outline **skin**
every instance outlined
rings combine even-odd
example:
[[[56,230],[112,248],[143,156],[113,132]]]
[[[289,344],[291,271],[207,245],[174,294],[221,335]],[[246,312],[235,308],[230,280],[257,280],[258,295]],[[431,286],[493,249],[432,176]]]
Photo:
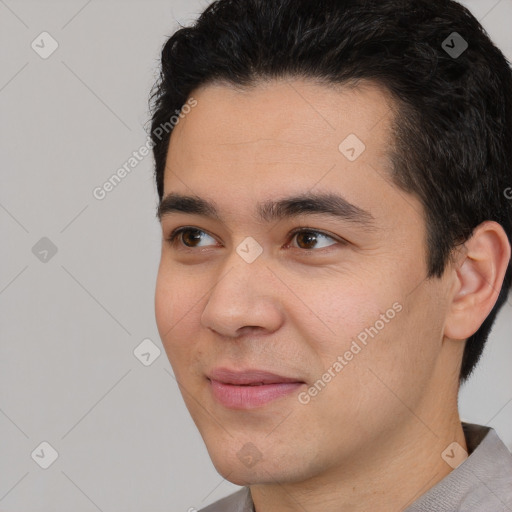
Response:
[[[216,202],[222,220],[187,213],[171,213],[161,217],[163,243],[155,297],[156,318],[160,336],[187,406],[219,474],[237,485],[249,485],[257,512],[402,510],[453,470],[440,455],[454,441],[467,450],[457,408],[458,379],[465,339],[476,331],[495,304],[511,251],[501,225],[486,221],[457,253],[442,278],[427,279],[425,214],[419,199],[398,189],[391,181],[388,151],[393,104],[386,91],[371,83],[335,88],[300,80],[277,80],[244,89],[214,83],[193,92],[198,104],[176,127],[171,137],[164,182],[164,197],[171,192],[197,196]],[[299,403],[298,391],[255,409],[236,410],[223,407],[213,398],[206,375],[216,366],[238,369],[259,368],[305,381],[299,392],[307,391],[352,343],[359,333],[371,326],[397,302],[403,307],[308,404]],[[255,214],[257,203],[302,193],[335,191],[374,217],[374,230],[328,215],[308,215],[266,223]],[[174,247],[165,239],[180,225],[206,231],[197,246],[187,247],[180,238]],[[351,132],[364,142],[366,150],[352,163],[337,148]],[[235,250],[250,235],[264,250],[250,265]],[[310,246],[290,231],[304,226],[336,238],[319,237]],[[237,455],[247,442],[255,446],[261,458],[248,468]]]

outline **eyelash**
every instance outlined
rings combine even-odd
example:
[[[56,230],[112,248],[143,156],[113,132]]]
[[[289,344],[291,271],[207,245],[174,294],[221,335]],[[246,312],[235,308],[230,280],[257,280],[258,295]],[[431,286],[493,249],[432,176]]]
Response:
[[[328,233],[312,228],[302,227],[293,230],[289,233],[287,245],[291,242],[296,235],[303,233],[312,233],[317,235],[321,235],[334,241],[341,245],[347,245],[348,242]],[[183,233],[189,231],[197,231],[201,233],[204,233],[213,238],[216,238],[207,232],[201,229],[189,226],[174,229],[166,240],[171,246],[175,247],[179,241],[179,236]],[[336,245],[334,244],[330,245],[330,246],[319,249],[302,249],[299,247],[292,247],[295,249],[308,252],[319,252],[330,249]],[[190,251],[194,251],[198,249],[206,249],[201,247],[189,247],[183,244],[182,249]]]

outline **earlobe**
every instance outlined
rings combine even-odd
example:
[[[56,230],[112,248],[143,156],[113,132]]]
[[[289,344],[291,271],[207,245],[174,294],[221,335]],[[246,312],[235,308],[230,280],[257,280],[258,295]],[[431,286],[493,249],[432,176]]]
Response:
[[[476,332],[494,307],[498,297],[511,256],[511,247],[506,234],[501,225],[493,221],[486,221],[478,226],[471,237],[464,245],[464,249],[453,268],[455,284],[445,325],[445,336],[452,339],[465,340]]]

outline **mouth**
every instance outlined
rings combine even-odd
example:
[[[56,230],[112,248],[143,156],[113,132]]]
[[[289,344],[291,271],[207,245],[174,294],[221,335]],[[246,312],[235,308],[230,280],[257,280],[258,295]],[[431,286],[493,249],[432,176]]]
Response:
[[[234,371],[224,368],[216,368],[207,376],[212,394],[216,401],[225,407],[232,409],[249,409],[261,407],[275,400],[288,396],[306,383],[298,378],[282,376],[263,370]]]

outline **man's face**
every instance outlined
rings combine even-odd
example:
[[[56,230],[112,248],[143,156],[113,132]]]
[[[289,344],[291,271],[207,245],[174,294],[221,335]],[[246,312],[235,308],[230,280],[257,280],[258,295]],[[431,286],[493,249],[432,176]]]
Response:
[[[337,466],[354,468],[371,460],[376,448],[400,449],[400,435],[416,428],[423,413],[428,414],[433,395],[443,390],[438,374],[449,283],[444,279],[426,280],[425,222],[420,201],[391,184],[389,153],[391,111],[388,96],[375,86],[335,89],[298,80],[289,82],[277,81],[238,91],[225,85],[211,85],[193,92],[198,105],[177,125],[171,137],[164,182],[164,198],[172,193],[199,198],[216,206],[218,216],[199,214],[188,201],[188,211],[175,205],[162,210],[163,243],[156,292],[156,316],[159,332],[186,404],[220,473],[236,484],[303,481]],[[328,194],[339,196],[338,213],[317,211],[313,200],[298,208],[258,208],[266,203]],[[289,378],[288,384],[265,378],[251,369]],[[189,227],[173,244],[165,240],[177,228]]]

